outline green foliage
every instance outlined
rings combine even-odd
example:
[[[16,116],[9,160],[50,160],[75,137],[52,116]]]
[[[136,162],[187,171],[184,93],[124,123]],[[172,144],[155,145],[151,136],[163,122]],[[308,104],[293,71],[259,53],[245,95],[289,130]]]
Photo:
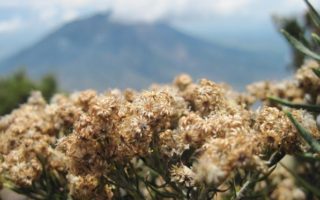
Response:
[[[285,106],[287,106],[293,108],[300,109],[304,109],[308,111],[316,113],[320,113],[320,107],[319,105],[307,104],[302,104],[292,103],[292,102],[277,98],[278,97],[269,97],[269,100],[272,102],[281,104]]]
[[[289,33],[287,31],[283,30],[282,31],[283,34],[289,42],[298,50],[304,54],[314,59],[319,61],[320,59],[320,55],[315,52],[302,42],[297,39]]]
[[[292,64],[291,62],[292,67],[296,69],[300,68],[303,63],[305,58],[308,57],[318,60],[320,59],[319,52],[320,36],[319,38],[320,28],[320,18],[318,13],[314,7],[306,0],[305,1],[309,9],[304,15],[303,17],[274,17],[274,21],[277,26],[290,44],[292,44]]]
[[[314,186],[313,185],[312,183],[307,181],[294,171],[293,170],[289,168],[284,165],[281,166],[284,167],[290,174],[294,176],[297,182],[305,189],[310,192],[314,194],[315,196],[320,197],[320,190]]]
[[[320,183],[318,179],[314,179],[316,173],[311,176],[307,176],[309,175],[318,170],[319,162],[320,142],[313,138],[312,134],[301,125],[293,116],[290,112],[286,112],[287,116],[298,131],[300,135],[303,139],[310,147],[309,151],[300,155],[296,155],[296,159],[297,159],[300,165],[306,165],[308,169],[314,170],[310,172],[306,171],[301,175],[295,171],[283,165],[283,166],[295,179],[297,183],[309,193],[308,199],[313,199],[313,197],[320,197],[320,191],[318,187]],[[320,54],[318,50],[320,49],[320,38],[319,34],[320,26],[320,16],[316,9],[306,0],[305,2],[308,8],[308,14],[309,24],[306,24],[305,28],[299,30],[295,32],[291,29],[293,25],[288,26],[288,22],[282,31],[281,31],[285,37],[295,50],[299,52],[303,56],[301,62],[303,62],[304,56],[309,57],[314,59],[320,62]],[[314,114],[319,115],[320,111],[320,106],[315,104],[298,104],[274,97],[270,97],[269,99],[271,102],[280,104],[291,108],[300,109],[304,109]],[[312,69],[315,75],[320,78],[320,68],[316,69]],[[304,32],[312,32],[309,40],[305,37]]]
[[[319,158],[318,156],[320,152],[320,142],[313,138],[311,133],[302,126],[293,116],[290,112],[286,112],[287,116],[298,131],[298,132],[303,139],[310,147],[309,151],[300,155],[296,155],[297,159],[301,165],[307,163],[309,167],[317,169],[319,162]],[[319,197],[320,197],[320,190],[314,184],[319,185],[319,179],[315,182],[311,179],[306,179],[301,176],[293,170],[283,165],[282,165],[295,179],[298,184],[313,195]],[[289,107],[299,109],[304,109],[310,112],[319,114],[319,105],[296,104],[274,97],[269,97],[270,101],[276,103]]]
[[[57,83],[55,79],[52,75],[47,75],[43,77],[37,89],[41,91],[43,96],[46,100],[49,100],[52,96],[54,94],[57,92]]]
[[[303,138],[310,146],[315,152],[320,153],[320,143],[314,139],[310,133],[300,125],[298,121],[294,118],[290,112],[287,112],[286,114],[297,129],[300,134]]]
[[[0,78],[0,115],[8,114],[15,108],[17,108],[20,104],[25,102],[30,94],[31,91],[36,90],[41,91],[46,100],[49,100],[53,94],[57,91],[57,84],[55,78],[51,75],[47,75],[38,82],[33,81],[26,75],[25,71],[20,70],[22,71],[18,71],[10,76]]]

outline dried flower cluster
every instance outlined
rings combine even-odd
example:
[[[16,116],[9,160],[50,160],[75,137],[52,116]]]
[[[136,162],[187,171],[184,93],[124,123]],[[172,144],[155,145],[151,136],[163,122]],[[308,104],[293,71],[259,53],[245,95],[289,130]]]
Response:
[[[222,192],[231,182],[240,186],[241,182],[233,181],[253,174],[267,175],[276,162],[270,165],[270,160],[275,153],[283,155],[303,152],[307,147],[290,121],[279,108],[265,106],[255,111],[249,109],[254,98],[266,100],[266,95],[272,94],[299,100],[308,92],[313,93],[320,85],[308,74],[308,70],[303,68],[297,75],[299,86],[289,82],[283,85],[270,85],[266,83],[250,87],[251,95],[239,94],[225,86],[203,79],[196,85],[188,75],[178,76],[172,85],[154,86],[149,90],[140,92],[129,90],[122,92],[115,90],[100,94],[90,90],[76,93],[69,96],[56,95],[48,105],[38,93],[33,93],[28,102],[0,120],[0,150],[1,158],[0,167],[1,181],[17,188],[32,186],[42,178],[43,171],[63,175],[57,177],[64,177],[68,195],[74,199],[116,199],[123,197],[138,199],[166,198],[187,199],[204,199],[211,198],[219,192],[217,198],[230,195],[230,191]],[[313,133],[315,138],[320,137],[315,120],[306,112],[298,110],[293,112],[294,116],[309,130]],[[39,158],[45,158],[45,166]]]
[[[269,105],[268,97],[273,96],[288,100],[295,103],[300,103],[304,102],[313,103],[317,102],[320,103],[320,98],[319,94],[320,90],[320,80],[311,69],[316,69],[320,66],[317,62],[313,61],[308,61],[305,65],[298,69],[293,79],[283,81],[278,83],[276,82],[264,81],[255,83],[247,86],[247,89],[252,96],[257,100],[261,100]]]
[[[30,97],[28,103],[22,106],[18,109],[14,111],[9,115],[2,117],[0,124],[0,128],[1,132],[0,137],[0,149],[2,161],[0,170],[4,177],[8,178],[18,185],[29,185],[41,175],[42,167],[37,155],[41,155],[47,159],[50,168],[60,171],[65,171],[65,163],[64,165],[65,156],[54,148],[57,141],[56,136],[60,132],[61,123],[55,115],[54,105],[47,105],[42,97],[40,93],[36,92]]]

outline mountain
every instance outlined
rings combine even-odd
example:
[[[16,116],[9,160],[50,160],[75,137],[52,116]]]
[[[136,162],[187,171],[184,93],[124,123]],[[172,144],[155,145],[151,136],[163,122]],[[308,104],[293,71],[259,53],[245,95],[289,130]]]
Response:
[[[279,64],[279,58],[275,58],[270,54],[245,51],[226,47],[202,40],[179,31],[166,23],[124,23],[116,22],[110,19],[110,14],[98,14],[87,18],[79,19],[68,23],[51,33],[35,44],[5,59],[0,62],[0,73],[5,74],[16,70],[21,67],[25,68],[31,76],[38,77],[49,72],[56,75],[62,88],[69,90],[92,88],[101,90],[113,87],[124,88],[129,87],[138,89],[149,85],[155,82],[161,83],[171,81],[176,74],[183,73],[189,73],[196,79],[205,77],[217,81],[223,81],[231,83],[237,88],[256,80],[263,79],[271,79],[281,77],[285,72],[284,67]]]

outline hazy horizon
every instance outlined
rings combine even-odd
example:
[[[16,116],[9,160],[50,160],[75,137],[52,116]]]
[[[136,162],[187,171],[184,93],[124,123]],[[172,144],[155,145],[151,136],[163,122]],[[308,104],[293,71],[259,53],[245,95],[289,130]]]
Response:
[[[9,1],[0,0],[0,60],[30,45],[39,40],[46,35],[64,24],[77,18],[81,18],[101,12],[111,11],[114,20],[128,23],[137,22],[148,22],[163,21],[172,25],[182,31],[200,38],[232,47],[249,50],[262,49],[270,50],[275,49],[279,50],[279,45],[275,43],[281,41],[280,37],[272,25],[271,14],[285,15],[301,14],[305,10],[305,6],[302,0],[263,1],[245,0],[240,0],[236,2],[231,0],[216,0],[212,1],[204,0],[200,1],[188,0],[179,0],[174,2],[165,0],[159,1],[142,0],[131,2],[123,0],[109,0],[105,1],[97,0],[93,1],[83,0],[73,0],[69,1],[57,0],[46,2],[38,0],[23,1],[19,0],[13,0]],[[249,46],[247,42],[241,42],[249,38],[255,39]],[[271,43],[264,41],[271,39]],[[260,41],[258,37],[262,37]]]

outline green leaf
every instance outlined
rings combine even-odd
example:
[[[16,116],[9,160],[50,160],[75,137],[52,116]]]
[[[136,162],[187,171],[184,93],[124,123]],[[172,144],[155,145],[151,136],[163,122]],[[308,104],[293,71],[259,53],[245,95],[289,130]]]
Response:
[[[281,31],[288,41],[290,43],[298,50],[308,56],[314,59],[319,60],[320,60],[320,55],[313,51],[307,47],[301,42],[286,31],[282,29]]]
[[[268,97],[268,99],[272,102],[276,103],[292,108],[300,109],[304,109],[308,111],[313,112],[320,113],[320,106],[311,104],[299,104],[293,103],[289,101],[284,100],[276,97]]]
[[[300,125],[298,121],[294,118],[290,112],[286,112],[286,113],[290,120],[294,125],[297,129],[300,134],[303,138],[310,146],[314,151],[320,153],[320,143],[315,139],[312,136],[309,132]]]
[[[310,153],[303,153],[299,154],[300,153],[294,155],[301,159],[313,162],[316,161],[320,161],[320,157],[318,157],[314,154]]]
[[[320,36],[315,33],[311,33],[311,36],[313,40],[316,44],[320,46]]]
[[[320,197],[320,190],[312,185],[312,183],[309,183],[296,173],[283,164],[280,165],[285,168],[291,175],[295,177],[295,178],[301,185],[302,186],[307,190],[311,192],[318,197]]]
[[[305,0],[305,2],[307,5],[309,9],[309,13],[312,20],[317,27],[320,27],[320,16],[318,12],[316,10],[308,0]]]
[[[320,69],[312,69],[315,74],[320,78]]]

